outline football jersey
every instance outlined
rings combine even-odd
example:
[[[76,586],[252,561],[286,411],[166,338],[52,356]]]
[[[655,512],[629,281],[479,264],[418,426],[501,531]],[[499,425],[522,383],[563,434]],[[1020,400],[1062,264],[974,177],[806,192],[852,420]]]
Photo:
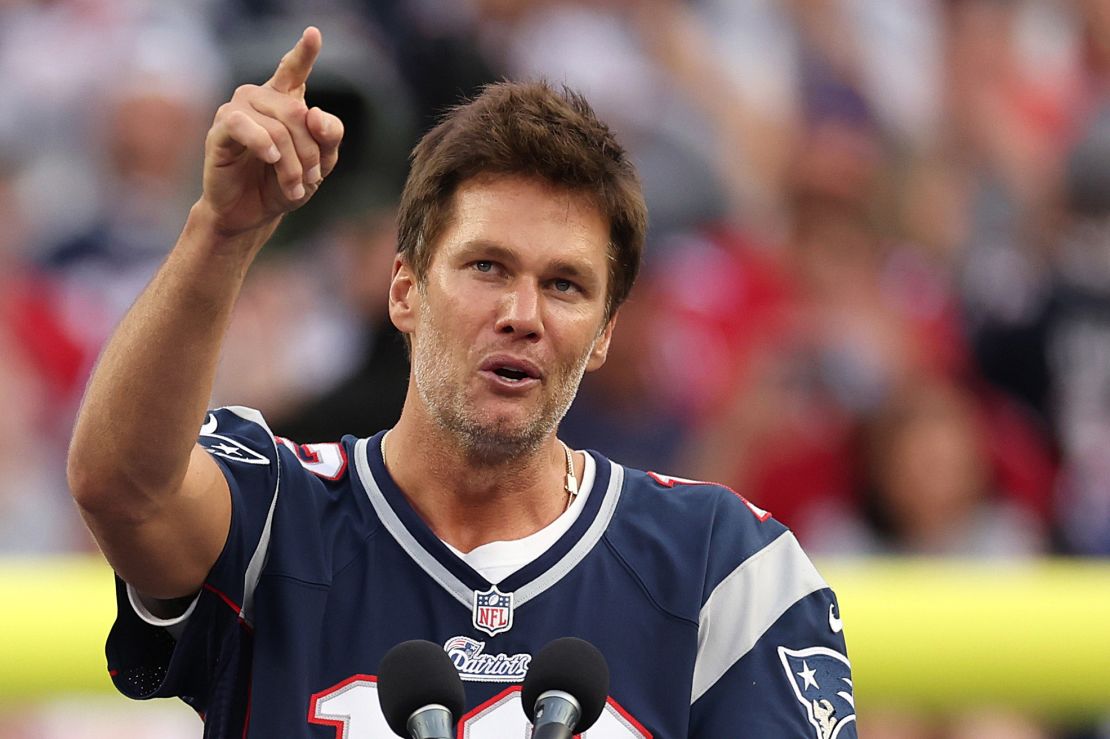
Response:
[[[333,444],[299,445],[273,435],[257,411],[232,406],[212,411],[201,430],[200,440],[227,477],[233,503],[230,530],[225,547],[184,617],[162,626],[140,617],[125,584],[117,580],[118,615],[107,644],[109,670],[118,689],[132,698],[179,697],[203,716],[205,737],[304,737],[338,739],[392,737],[379,707],[375,672],[384,653],[402,641],[425,638],[443,646],[465,682],[466,710],[459,723],[458,737],[493,739],[530,735],[519,692],[533,654],[554,638],[575,635],[600,649],[611,670],[610,694],[601,716],[582,739],[666,739],[723,737],[848,739],[857,736],[851,678],[836,598],[785,527],[726,488],[624,468],[593,451],[594,486],[570,527],[538,557],[493,585],[450,550],[414,511],[383,465],[380,434]]]

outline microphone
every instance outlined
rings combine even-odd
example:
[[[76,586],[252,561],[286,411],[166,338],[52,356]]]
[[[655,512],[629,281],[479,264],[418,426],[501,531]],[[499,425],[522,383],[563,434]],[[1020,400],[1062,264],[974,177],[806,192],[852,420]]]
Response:
[[[535,728],[531,739],[568,739],[592,726],[599,717],[606,703],[609,689],[609,671],[606,661],[598,649],[588,642],[574,637],[563,637],[550,642],[537,653],[533,659],[522,687],[521,696],[523,709]]]
[[[378,671],[377,690],[382,711],[390,728],[396,735],[413,739],[455,739],[455,726],[465,706],[464,687],[457,669],[443,648],[429,641],[412,639],[394,646],[383,656]]]

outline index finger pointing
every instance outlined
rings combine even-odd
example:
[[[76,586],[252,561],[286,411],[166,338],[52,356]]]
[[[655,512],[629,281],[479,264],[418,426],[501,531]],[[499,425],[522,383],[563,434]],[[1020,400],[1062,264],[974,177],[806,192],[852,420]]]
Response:
[[[322,47],[322,34],[315,26],[308,26],[295,46],[283,56],[275,72],[265,84],[273,89],[284,93],[299,92],[303,98],[304,86]]]

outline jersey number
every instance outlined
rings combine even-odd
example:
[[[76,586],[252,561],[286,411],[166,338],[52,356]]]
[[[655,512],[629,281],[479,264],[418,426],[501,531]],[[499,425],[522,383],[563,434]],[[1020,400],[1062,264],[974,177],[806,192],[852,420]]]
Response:
[[[288,447],[297,457],[303,467],[317,476],[329,480],[339,480],[346,471],[347,463],[347,457],[344,447],[337,443],[319,443],[297,444],[283,437],[275,437],[276,441]]]
[[[356,675],[323,692],[313,695],[309,708],[309,723],[333,726],[336,730],[336,739],[383,739],[394,736],[381,711],[376,691],[376,677],[367,675]],[[503,739],[507,737],[526,737],[530,735],[531,726],[522,709],[520,698],[520,686],[513,686],[463,716],[458,729],[458,739]],[[581,739],[651,739],[652,735],[611,699],[595,725],[580,735]]]

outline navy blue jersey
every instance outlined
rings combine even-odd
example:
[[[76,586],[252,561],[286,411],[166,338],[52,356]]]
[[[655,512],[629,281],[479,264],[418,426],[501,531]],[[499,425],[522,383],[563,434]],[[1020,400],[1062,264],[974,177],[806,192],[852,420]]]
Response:
[[[597,646],[610,664],[612,685],[606,710],[584,739],[714,737],[853,739],[856,735],[851,676],[835,597],[786,528],[727,489],[624,468],[591,451],[597,471],[591,492],[572,527],[542,555],[494,586],[452,552],[414,512],[383,466],[380,435],[333,444],[297,445],[272,435],[259,414],[241,407],[211,412],[199,438],[227,476],[234,503],[227,544],[181,626],[172,630],[141,620],[118,582],[119,615],[108,639],[109,668],[118,689],[134,698],[179,696],[205,718],[204,737],[312,737],[319,739],[391,737],[377,702],[375,671],[384,652],[401,641],[419,638],[442,644],[458,668],[466,688],[467,712],[460,721],[459,738],[490,739],[529,735],[518,692],[533,654],[554,638],[576,635]]]

